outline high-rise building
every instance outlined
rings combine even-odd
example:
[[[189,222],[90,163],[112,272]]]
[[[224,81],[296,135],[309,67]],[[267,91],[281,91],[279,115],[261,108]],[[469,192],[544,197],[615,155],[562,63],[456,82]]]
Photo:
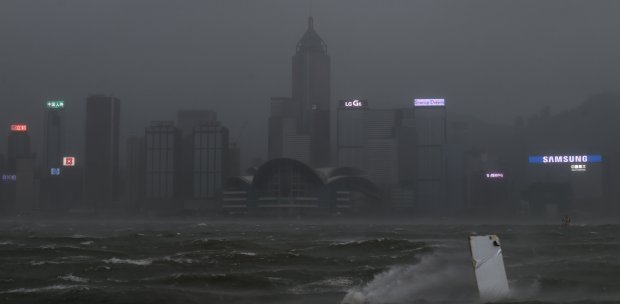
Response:
[[[63,195],[61,171],[63,154],[63,126],[62,111],[65,105],[64,100],[49,100],[46,102],[45,123],[45,155],[41,180],[41,208],[50,211],[58,211],[64,209],[67,201],[61,196]]]
[[[86,207],[98,210],[109,208],[118,199],[119,187],[119,144],[120,122],[120,101],[118,98],[101,95],[91,95],[87,97],[86,111],[85,158],[84,162],[85,172],[85,199],[91,205]]]
[[[271,159],[285,157],[290,157],[284,155],[284,147],[285,143],[284,138],[284,121],[288,119],[294,119],[295,115],[294,109],[294,105],[291,99],[286,97],[272,97],[270,105],[270,116],[268,122],[268,159]],[[296,122],[293,132],[297,131]]]
[[[36,161],[34,157],[18,158],[16,164],[16,173],[17,179],[15,185],[15,211],[19,213],[30,213],[37,210],[39,207],[38,197],[39,191],[39,183],[35,175],[35,171]]]
[[[446,152],[445,148],[447,140],[446,115],[445,99],[415,99],[414,104],[415,126],[417,139],[416,168],[416,209],[421,212],[426,213],[435,213],[443,211],[447,208]]]
[[[146,191],[145,182],[146,184],[146,160],[145,137],[134,136],[127,138],[127,150],[125,174],[125,191],[124,193],[126,210],[130,212],[137,212],[142,211],[145,207],[144,202]]]
[[[316,167],[327,167],[331,165],[330,130],[330,58],[327,52],[326,44],[314,29],[313,18],[309,17],[307,30],[297,44],[296,52],[292,59],[292,98],[275,97],[271,99],[271,112],[269,122],[269,159],[282,157],[295,159]]]
[[[310,164],[315,167],[330,167],[330,93],[330,59],[325,42],[315,31],[312,17],[309,17],[307,30],[297,44],[296,52],[292,59],[292,99],[295,105],[298,130],[300,135],[308,135],[310,140]]]
[[[193,132],[193,198],[211,201],[215,200],[219,195],[226,178],[228,160],[229,134],[228,129],[222,126],[218,123],[213,123],[194,127]]]
[[[194,187],[195,183],[193,182],[194,176],[194,132],[194,128],[207,124],[213,124],[217,123],[217,112],[210,110],[182,110],[177,112],[177,126],[181,133],[181,142],[180,177],[182,181],[178,184],[180,197],[186,200],[190,200],[194,198]]]
[[[176,200],[179,196],[178,186],[180,173],[179,167],[180,153],[180,131],[175,127],[173,122],[154,122],[146,130],[145,134],[146,162],[145,166],[146,170],[145,198],[150,205],[145,208],[150,209],[169,210],[180,209],[180,206]]]
[[[64,108],[64,100],[50,100],[46,102],[46,116],[45,123],[46,121],[45,136],[45,166],[48,171],[51,168],[58,168],[62,165],[63,149],[63,128],[62,111]]]
[[[24,158],[28,158],[32,157],[30,145],[30,137],[28,133],[28,126],[24,124],[13,124],[8,138],[8,151],[7,156],[8,160],[7,165],[7,169],[8,173],[14,174],[16,169],[17,159]]]
[[[338,107],[336,125],[337,123],[337,157],[338,165],[359,168],[365,167],[365,158],[367,138],[366,129],[366,121],[368,114],[368,102],[365,100],[341,100]]]
[[[357,100],[340,100],[337,115],[337,145],[338,165],[342,167],[351,167],[362,169],[368,178],[382,188],[388,195],[395,207],[411,208],[413,204],[413,190],[415,170],[415,130],[412,109],[370,109],[366,100]]]

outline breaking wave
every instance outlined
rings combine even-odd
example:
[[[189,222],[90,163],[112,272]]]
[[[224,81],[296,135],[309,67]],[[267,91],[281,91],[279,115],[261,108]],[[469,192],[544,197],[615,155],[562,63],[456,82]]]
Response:
[[[385,271],[376,275],[373,279],[364,286],[350,289],[341,302],[341,304],[363,304],[396,303],[429,302],[440,303],[473,302],[476,297],[476,288],[471,265],[465,256],[450,254],[439,254],[425,255],[416,265],[401,265],[391,267]]]

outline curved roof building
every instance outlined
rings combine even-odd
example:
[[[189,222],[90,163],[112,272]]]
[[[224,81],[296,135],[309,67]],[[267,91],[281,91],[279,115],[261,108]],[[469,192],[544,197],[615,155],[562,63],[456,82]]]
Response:
[[[266,162],[256,169],[252,176],[235,177],[228,180],[225,187],[223,199],[223,211],[227,213],[244,213],[282,215],[311,215],[349,213],[361,212],[378,205],[381,200],[380,190],[369,180],[363,176],[363,171],[348,167],[314,169],[299,161],[288,158],[277,158]]]

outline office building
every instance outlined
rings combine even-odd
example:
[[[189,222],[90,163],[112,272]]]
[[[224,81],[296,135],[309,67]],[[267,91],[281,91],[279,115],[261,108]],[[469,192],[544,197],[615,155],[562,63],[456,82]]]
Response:
[[[41,209],[48,211],[59,211],[65,208],[65,202],[62,198],[62,176],[63,140],[63,122],[62,113],[65,103],[63,100],[48,100],[45,105],[46,109],[45,116],[45,152],[43,162],[43,171],[41,175]]]
[[[194,184],[193,180],[194,176],[194,159],[193,150],[194,139],[193,130],[197,127],[206,124],[213,124],[217,122],[217,112],[210,110],[182,110],[177,112],[177,122],[176,124],[181,133],[181,140],[180,177],[183,182],[178,184],[180,197],[185,200],[192,200],[194,197]]]
[[[91,95],[87,97],[86,112],[85,157],[84,161],[85,173],[85,198],[88,205],[84,207],[96,210],[100,210],[113,207],[118,198],[119,188],[119,143],[120,121],[120,102],[118,98],[101,95]]]
[[[125,206],[126,210],[132,213],[139,212],[145,209],[145,197],[146,191],[145,187],[146,181],[146,158],[145,137],[132,136],[127,139],[127,150],[125,174]]]
[[[24,124],[13,124],[10,128],[10,132],[8,138],[7,169],[7,173],[14,174],[16,170],[17,160],[21,158],[29,158],[33,156],[31,152],[31,143],[30,137],[28,133],[28,126]]]
[[[414,99],[414,109],[417,146],[416,179],[416,208],[419,212],[426,213],[438,213],[446,210],[447,206],[446,164],[445,162],[446,154],[445,147],[447,140],[446,117],[446,108],[444,99]]]
[[[51,100],[46,102],[46,114],[45,121],[46,125],[45,132],[45,165],[46,169],[54,168],[58,168],[62,165],[63,149],[63,126],[62,111],[64,108],[64,101],[60,100]]]
[[[193,129],[193,165],[192,169],[193,177],[193,199],[199,199],[213,202],[218,198],[221,192],[222,186],[226,178],[228,161],[229,135],[228,129],[217,123],[199,125]]]
[[[39,195],[39,182],[35,175],[36,159],[33,157],[29,157],[25,158],[18,158],[16,162],[16,174],[17,178],[15,182],[15,202],[14,209],[18,214],[31,213],[37,211],[39,208],[38,193]]]
[[[315,32],[312,16],[308,21],[308,28],[298,43],[295,54],[292,58],[292,98],[271,98],[271,112],[269,124],[269,159],[281,157],[297,159],[314,167],[327,167],[331,165],[330,118],[330,58],[327,52],[327,46],[320,36]]]
[[[301,134],[310,135],[310,165],[317,167],[328,167],[330,163],[330,74],[330,59],[325,42],[315,31],[312,17],[309,17],[307,29],[297,45],[296,52],[292,59],[292,99],[297,105],[297,123]]]
[[[145,209],[154,210],[173,210],[181,207],[176,200],[179,196],[178,183],[180,183],[179,176],[180,144],[180,131],[175,127],[173,122],[154,122],[146,129],[145,136],[146,159],[145,170],[146,168],[145,198],[148,204]]]
[[[416,141],[413,109],[371,109],[367,100],[351,100],[340,100],[337,112],[337,149],[338,165],[344,167],[351,167],[363,170],[368,178],[386,193],[386,199],[391,201],[392,207],[397,208],[413,208],[414,177],[415,173],[415,157]]]

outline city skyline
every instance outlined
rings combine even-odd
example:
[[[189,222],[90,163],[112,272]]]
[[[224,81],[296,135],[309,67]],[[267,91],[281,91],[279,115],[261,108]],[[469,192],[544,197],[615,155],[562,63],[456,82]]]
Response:
[[[84,96],[94,92],[114,95],[125,100],[122,141],[129,136],[141,133],[141,128],[150,121],[171,119],[167,114],[179,108],[195,109],[206,108],[217,111],[234,137],[246,120],[249,126],[241,143],[243,151],[255,151],[254,155],[243,154],[245,167],[255,155],[266,158],[266,143],[256,140],[268,132],[262,117],[267,117],[269,97],[289,93],[290,66],[287,59],[294,50],[295,42],[304,31],[308,14],[313,14],[317,29],[330,46],[330,54],[333,59],[332,101],[352,97],[370,99],[376,107],[398,107],[417,97],[444,97],[453,101],[450,115],[472,115],[493,122],[511,123],[517,114],[528,116],[537,112],[542,105],[550,104],[554,113],[576,106],[589,96],[608,91],[617,91],[613,81],[618,70],[617,43],[612,34],[616,20],[609,15],[619,4],[597,1],[587,5],[569,1],[532,3],[534,18],[527,16],[531,12],[513,4],[481,1],[465,5],[457,2],[433,3],[409,3],[402,7],[383,6],[379,9],[371,2],[316,3],[310,12],[306,1],[287,3],[268,2],[255,6],[251,15],[239,11],[240,18],[222,20],[216,13],[224,14],[235,8],[233,4],[181,5],[174,11],[165,11],[166,4],[155,1],[150,3],[154,16],[139,15],[137,4],[117,5],[91,2],[88,6],[76,4],[45,7],[57,18],[46,28],[23,28],[17,20],[27,20],[42,13],[26,3],[6,3],[2,14],[7,14],[3,20],[13,32],[5,36],[11,48],[0,51],[3,58],[17,59],[4,62],[0,99],[8,101],[8,110],[0,113],[0,119],[8,121],[22,120],[33,126],[33,136],[41,139],[41,115],[27,110],[45,100],[60,96],[68,102],[67,136],[74,137],[83,126]],[[116,20],[130,30],[124,37],[112,28],[84,20],[75,12],[96,12],[100,16]],[[39,37],[42,45],[19,43],[16,35],[22,32],[25,42],[38,37],[32,30],[55,30],[56,34]],[[348,9],[352,15],[371,16],[370,22],[343,24],[339,17]],[[108,34],[111,43],[101,48],[96,47],[98,40],[91,33]],[[159,41],[177,30],[182,34],[176,36],[170,46],[162,48]],[[22,54],[36,55],[38,59],[16,67]],[[222,35],[220,29],[208,26],[215,22],[225,24],[231,35]],[[517,27],[503,20],[530,20],[528,27]],[[242,103],[248,112],[241,118],[232,111]],[[69,46],[77,55],[66,58],[57,57]],[[483,23],[478,19],[501,24],[497,29],[482,27]],[[72,44],[71,33],[81,37],[86,43],[76,45]],[[131,72],[120,75],[111,71],[126,66]],[[146,51],[128,37],[145,45],[157,46]],[[84,33],[68,25],[81,22]],[[564,4],[562,14],[552,9],[559,3]],[[431,22],[431,16],[441,16],[442,23]],[[192,11],[205,12],[207,18],[199,18]],[[24,74],[10,71],[26,71],[34,77],[24,78]],[[69,150],[80,149],[81,143],[73,143]],[[222,47],[230,47],[234,52],[222,52]],[[91,77],[75,77],[86,71]],[[38,139],[35,147],[38,151],[43,142]],[[183,14],[188,14],[183,22],[177,22]],[[542,39],[557,32],[550,41]],[[204,55],[221,60],[204,59]],[[391,68],[397,73],[385,73]],[[158,31],[147,31],[150,26]]]

